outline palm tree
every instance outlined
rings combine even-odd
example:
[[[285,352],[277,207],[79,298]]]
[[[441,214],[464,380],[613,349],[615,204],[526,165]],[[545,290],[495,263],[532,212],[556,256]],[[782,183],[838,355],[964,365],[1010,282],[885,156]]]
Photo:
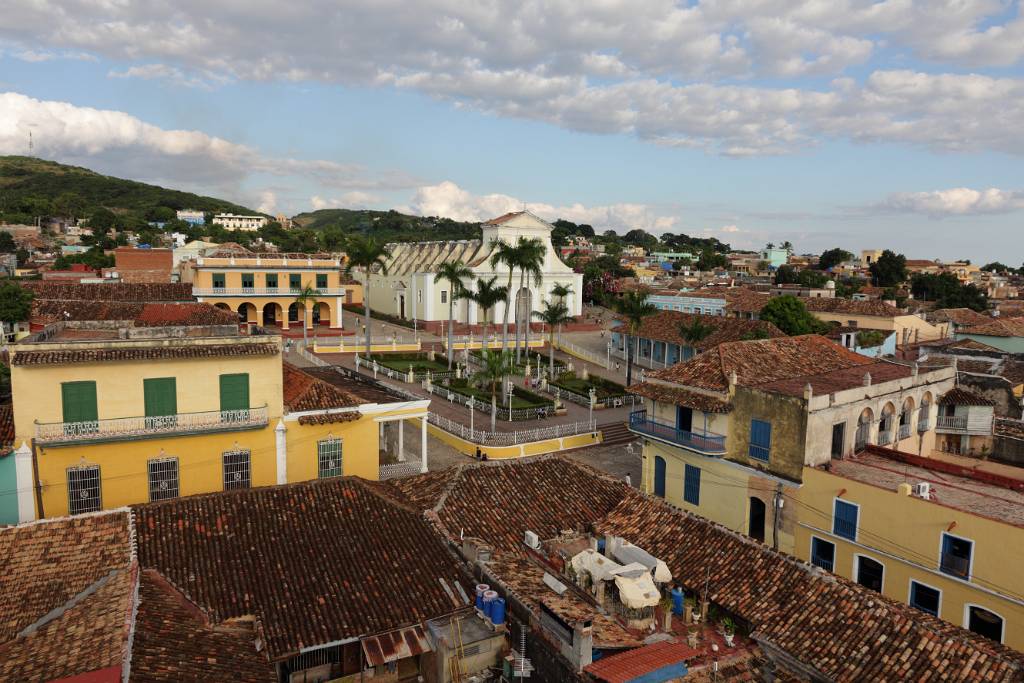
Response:
[[[554,376],[554,336],[556,327],[560,328],[563,323],[572,321],[572,317],[568,313],[568,309],[564,303],[547,301],[544,304],[543,310],[533,312],[533,316],[537,318],[549,326],[549,375],[553,380]]]
[[[486,280],[481,278],[476,281],[476,291],[471,293],[470,297],[482,310],[484,322],[484,338],[487,333],[488,313],[500,302],[508,300],[508,291],[495,285],[498,276],[493,276]]]
[[[495,268],[501,264],[506,265],[509,269],[503,320],[503,332],[502,351],[507,350],[508,344],[508,328],[509,310],[515,300],[512,294],[512,284],[514,271],[518,264],[519,253],[516,247],[502,240],[498,240],[493,243],[493,250],[490,260],[491,267]]]
[[[310,306],[316,307],[318,305],[317,290],[307,283],[300,292],[295,296],[295,303],[303,305],[303,318],[302,323],[304,346],[308,345],[306,317],[308,311],[312,320],[312,314],[310,311]],[[316,329],[314,326],[314,340],[316,337]]]
[[[472,278],[473,271],[460,260],[442,263],[435,272],[438,278],[449,282],[449,311],[447,341],[447,357],[449,370],[451,370],[453,359],[453,338],[454,304],[457,299],[464,297],[464,288],[462,281],[467,278]]]
[[[559,297],[559,301],[565,306],[568,314],[568,308],[566,301],[567,296],[572,293],[572,289],[571,285],[556,284],[552,287],[551,294],[554,296]],[[560,342],[561,331],[562,331],[560,322],[558,332],[558,338]],[[566,322],[572,322],[572,318],[570,315],[569,318]]]
[[[648,292],[643,290],[628,291],[619,299],[615,303],[614,307],[617,313],[625,319],[627,334],[627,377],[626,382],[627,386],[631,385],[633,355],[633,340],[639,332],[645,318],[656,313],[658,309],[652,304],[648,302]]]
[[[496,427],[497,405],[497,398],[498,387],[502,385],[506,377],[514,371],[514,361],[511,353],[507,350],[495,351],[485,350],[482,355],[482,363],[479,370],[471,376],[471,382],[479,386],[485,386],[490,389],[491,397],[491,432],[495,431]],[[509,407],[511,419],[511,403]]]
[[[679,332],[680,336],[690,344],[690,346],[694,346],[714,332],[716,328],[701,321],[700,317],[694,316],[690,324],[683,323],[680,327]]]
[[[366,355],[368,359],[371,354],[371,316],[369,302],[369,278],[371,269],[375,266],[379,266],[382,274],[387,275],[387,264],[386,259],[392,255],[387,245],[379,242],[375,238],[358,235],[353,235],[346,242],[345,248],[346,256],[345,272],[349,274],[353,268],[360,268],[363,272],[364,323],[365,329]]]
[[[519,254],[518,264],[521,276],[520,285],[520,292],[525,288],[529,292],[530,283],[532,278],[538,285],[542,280],[542,267],[547,248],[540,239],[520,237],[517,243],[517,250]],[[525,324],[524,331],[524,344],[528,352],[530,317],[529,307],[522,316],[525,320],[520,321],[519,317],[518,297],[517,293],[516,347],[516,359],[518,363],[521,358],[521,351],[519,345],[519,327],[521,323]]]

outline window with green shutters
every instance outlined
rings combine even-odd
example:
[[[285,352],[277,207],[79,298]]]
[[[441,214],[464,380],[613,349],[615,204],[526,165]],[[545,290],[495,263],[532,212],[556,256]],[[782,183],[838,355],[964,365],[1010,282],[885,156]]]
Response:
[[[328,280],[327,274],[321,274],[317,273],[316,276],[316,289],[326,289]]]
[[[177,420],[176,387],[176,378],[156,378],[144,379],[144,402],[147,429],[157,429],[174,426]]]
[[[96,432],[98,428],[98,415],[96,385],[95,381],[77,381],[62,383],[62,411],[65,434]]]
[[[225,274],[221,273],[213,273],[212,276],[212,284],[213,288],[218,288],[222,289],[226,287],[225,278]]]
[[[245,373],[220,375],[220,406],[222,422],[243,422],[248,420],[249,398],[249,375]]]
[[[255,273],[242,273],[241,278],[242,288],[255,288]]]
[[[266,289],[278,289],[278,275],[275,273],[269,273],[265,275],[266,279]]]
[[[302,289],[301,280],[301,274],[289,274],[289,285],[290,289],[294,291],[298,291]]]

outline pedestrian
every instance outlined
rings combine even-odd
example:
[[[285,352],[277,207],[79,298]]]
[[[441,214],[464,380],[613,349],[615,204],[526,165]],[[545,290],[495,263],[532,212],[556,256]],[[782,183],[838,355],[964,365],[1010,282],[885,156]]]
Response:
[[[615,367],[615,371],[618,372],[620,371],[620,363],[617,361],[616,360]]]
[[[630,473],[626,473],[625,478],[625,482],[628,486],[632,486],[631,479],[631,475]]]
[[[482,455],[482,459],[483,461],[487,461],[488,459],[488,457],[486,453],[484,452]]]
[[[482,459],[482,454],[481,449],[478,445],[475,452],[475,457],[478,461]]]

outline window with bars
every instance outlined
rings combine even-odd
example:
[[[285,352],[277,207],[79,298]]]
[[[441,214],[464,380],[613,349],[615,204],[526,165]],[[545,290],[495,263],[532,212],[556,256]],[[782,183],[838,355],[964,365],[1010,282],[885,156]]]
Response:
[[[816,537],[812,537],[811,552],[811,563],[828,571],[833,571],[835,558],[835,544]]]
[[[101,509],[101,495],[100,472],[99,466],[82,466],[67,468],[67,485],[69,508],[69,514],[75,514],[97,511]]]
[[[748,454],[751,458],[766,462],[770,459],[771,436],[771,423],[769,422],[756,419],[751,419],[750,441]]]
[[[251,455],[249,450],[233,450],[222,453],[224,490],[251,488]]]
[[[834,503],[833,530],[834,535],[856,542],[858,524],[859,506],[849,502],[837,499]]]
[[[317,445],[318,453],[318,475],[320,479],[342,476],[342,440],[338,438],[331,438],[318,441]]]
[[[156,501],[170,499],[178,497],[179,491],[178,458],[160,458],[148,460],[148,476],[150,501]]]
[[[684,489],[683,496],[685,501],[693,505],[699,506],[700,502],[700,490],[701,472],[700,468],[686,464],[684,474]]]

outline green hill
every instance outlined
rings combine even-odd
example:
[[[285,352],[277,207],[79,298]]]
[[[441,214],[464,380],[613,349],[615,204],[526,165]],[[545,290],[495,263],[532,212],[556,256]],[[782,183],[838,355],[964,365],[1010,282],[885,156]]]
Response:
[[[100,174],[85,168],[25,156],[0,156],[0,220],[15,223],[33,223],[38,216],[89,216],[98,209],[105,208],[125,217],[128,224],[167,219],[170,210],[190,208],[203,211],[255,214],[251,209],[227,201]]]
[[[320,232],[339,230],[343,233],[364,232],[372,233],[376,238],[387,242],[400,241],[460,240],[481,238],[480,223],[460,222],[445,218],[412,216],[394,211],[336,209],[324,209],[300,214],[292,218],[298,227]]]

